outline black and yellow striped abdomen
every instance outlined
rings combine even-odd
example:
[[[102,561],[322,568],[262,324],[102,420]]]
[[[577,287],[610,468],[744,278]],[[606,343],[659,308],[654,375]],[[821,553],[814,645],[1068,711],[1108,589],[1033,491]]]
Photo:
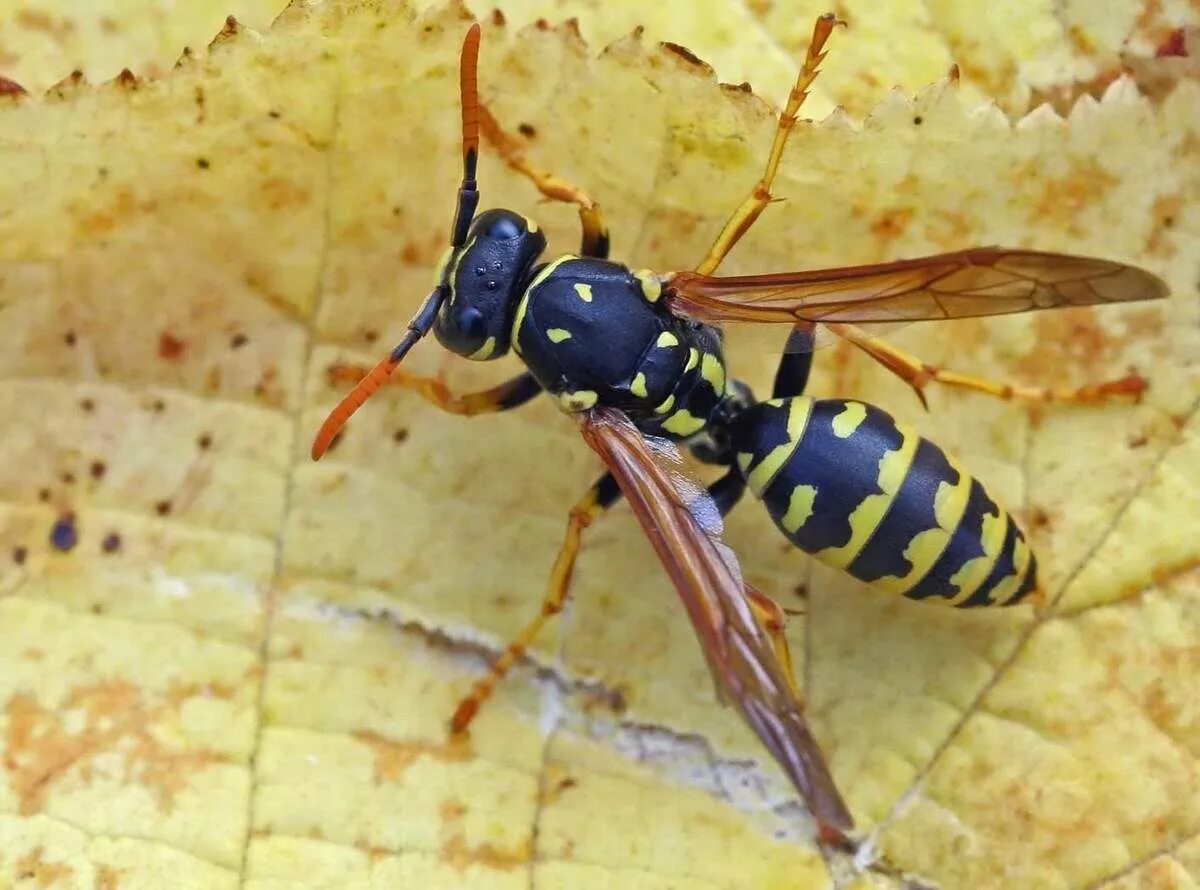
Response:
[[[759,403],[743,411],[731,426],[738,467],[784,534],[798,547],[864,581],[906,597],[961,607],[1015,604],[1036,588],[1036,563],[1023,535],[1011,518],[952,457],[881,410],[861,402],[796,398]]]

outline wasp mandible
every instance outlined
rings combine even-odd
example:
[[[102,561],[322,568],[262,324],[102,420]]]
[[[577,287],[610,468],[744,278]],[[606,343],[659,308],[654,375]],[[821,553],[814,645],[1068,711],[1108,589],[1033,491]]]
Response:
[[[452,730],[463,732],[491,690],[565,601],[583,530],[624,495],[683,601],[722,698],[736,707],[806,800],[824,838],[844,838],[853,821],[805,721],[783,631],[783,609],[743,580],[734,554],[720,541],[720,519],[751,489],[792,544],[863,581],[909,598],[961,607],[1012,605],[1039,595],[1035,558],[1015,522],[950,455],[880,409],[859,401],[804,397],[817,325],[855,344],[915,388],[938,382],[1008,398],[1085,403],[1140,394],[1147,384],[1137,375],[1073,390],[1043,390],[998,383],[932,366],[869,335],[856,324],[972,317],[1159,298],[1167,294],[1165,283],[1146,271],[1106,260],[1026,250],[979,248],[877,265],[716,278],[722,260],[768,205],[780,159],[837,20],[829,14],[817,19],[808,52],[779,121],[763,173],[695,270],[658,274],[608,260],[609,237],[598,205],[580,188],[530,165],[477,97],[478,23],[468,29],[460,64],[463,171],[448,251],[434,288],[411,320],[400,343],[333,409],[316,435],[311,456],[318,460],[354,411],[389,378],[453,414],[473,415],[516,408],[544,391],[572,416],[608,470],[572,508],[540,612],[499,656],[452,716]],[[507,209],[479,212],[476,173],[481,129],[509,166],[529,179],[544,196],[577,206],[583,231],[580,253],[539,263],[547,241],[535,222]],[[394,372],[407,353],[431,329],[444,348],[474,361],[497,359],[513,349],[528,370],[486,391],[455,396],[438,380]],[[719,322],[774,322],[792,326],[769,400],[758,401],[746,385],[727,376]],[[683,443],[697,459],[726,469],[705,492],[684,482],[660,460],[677,456],[671,443]]]

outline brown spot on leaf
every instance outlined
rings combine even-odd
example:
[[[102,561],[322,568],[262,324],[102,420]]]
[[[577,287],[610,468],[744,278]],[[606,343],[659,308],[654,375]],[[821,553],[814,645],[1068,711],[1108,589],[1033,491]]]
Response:
[[[393,434],[393,442],[397,444],[403,444],[409,437],[409,431],[404,428],[398,428]]]
[[[12,559],[15,564],[19,566],[24,564],[27,561],[28,551],[26,547],[18,545],[12,549]]]
[[[533,125],[522,121],[518,126],[518,131],[520,134],[528,139],[536,138],[537,132]]]
[[[99,865],[96,869],[94,879],[93,890],[118,890],[120,883],[120,877],[124,871],[123,869],[116,869],[112,867],[104,865]]]
[[[165,360],[177,360],[182,356],[186,348],[187,342],[175,336],[167,330],[160,333],[158,345],[158,353],[159,357]]]
[[[104,553],[109,554],[118,552],[122,546],[122,540],[120,535],[116,532],[110,532],[102,539],[101,548]]]
[[[1045,178],[1044,170],[1027,167],[1023,175],[1034,181],[1041,180],[1044,184],[1041,196],[1032,203],[1034,218],[1031,223],[1038,226],[1050,226],[1067,232],[1079,232],[1079,219],[1089,205],[1104,200],[1108,193],[1116,183],[1116,179],[1093,158],[1088,158],[1076,164],[1072,170],[1065,175],[1057,178]]]
[[[1175,243],[1171,238],[1171,234],[1184,207],[1183,198],[1177,194],[1172,195],[1161,195],[1155,200],[1152,210],[1153,227],[1147,240],[1147,252],[1156,256],[1171,257],[1176,253]]]
[[[212,436],[208,433],[204,433],[197,439],[197,446],[200,450],[205,451],[209,450],[212,445]]]
[[[244,333],[235,333],[230,340],[230,348],[235,349],[239,349],[247,344],[248,338]]]
[[[270,209],[278,210],[297,206],[304,203],[309,197],[309,192],[294,182],[279,176],[272,176],[263,180],[260,188],[267,205]]]
[[[1075,368],[1088,379],[1102,380],[1110,376],[1117,344],[1097,322],[1093,309],[1082,308],[1065,312],[1039,313],[1034,320],[1036,344],[1029,357],[1028,366],[1032,373],[1046,373],[1064,366]]]
[[[506,871],[525,867],[531,859],[531,839],[526,839],[513,851],[502,850],[489,843],[469,845],[461,833],[456,833],[443,843],[440,852],[442,861],[458,871],[465,871],[472,866],[481,866],[492,869]]]
[[[210,162],[207,158],[203,157],[198,157],[195,162],[196,168],[203,170],[208,170],[211,166]]]
[[[353,733],[354,738],[371,749],[375,757],[374,778],[375,783],[399,781],[408,768],[418,759],[424,756],[432,757],[447,762],[464,762],[471,758],[470,751],[464,742],[452,739],[443,744],[435,744],[424,742],[394,742],[368,729]]]
[[[884,211],[876,216],[870,224],[870,229],[876,237],[886,241],[893,239],[902,234],[914,215],[912,208],[892,208]]]
[[[172,502],[168,499],[158,501],[155,505],[155,512],[160,516],[165,516],[169,515],[172,509]]]
[[[77,337],[74,331],[68,330],[70,331],[65,332],[63,339],[65,344],[69,347],[75,346],[77,342]]]
[[[97,763],[103,761],[106,774],[114,761],[123,765],[126,781],[138,783],[154,792],[161,808],[169,809],[175,795],[190,783],[192,776],[217,759],[211,752],[170,750],[154,731],[154,726],[189,696],[177,690],[161,702],[150,702],[144,692],[126,681],[109,681],[74,688],[57,708],[47,708],[28,693],[16,693],[5,705],[7,725],[2,765],[21,815],[40,813],[47,794],[54,786],[87,784]]]
[[[105,476],[107,469],[106,462],[99,460],[95,460],[90,463],[89,468],[89,474],[93,480],[99,481]]]
[[[19,881],[34,881],[38,888],[48,888],[56,886],[61,886],[74,875],[74,871],[65,863],[59,862],[51,863],[47,862],[42,858],[44,851],[43,846],[37,846],[20,858],[14,863],[17,877]]]
[[[17,82],[7,78],[0,76],[0,96],[19,96],[27,94],[25,89]]]

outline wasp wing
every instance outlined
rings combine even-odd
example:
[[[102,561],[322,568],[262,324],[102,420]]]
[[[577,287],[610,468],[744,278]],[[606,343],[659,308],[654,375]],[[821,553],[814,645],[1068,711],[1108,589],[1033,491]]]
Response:
[[[876,323],[978,317],[1060,307],[1118,303],[1165,297],[1170,291],[1163,280],[1141,269],[1108,260],[1052,253],[984,247],[888,263],[799,272],[713,278],[688,271],[674,273],[664,281],[672,309],[706,321]]]
[[[771,642],[751,610],[735,555],[716,537],[715,504],[695,502],[694,497],[708,498],[701,490],[678,484],[672,471],[658,463],[647,441],[623,413],[611,408],[596,408],[582,415],[582,435],[611,471],[672,580],[686,608],[723,699],[733,704],[791,779],[823,830],[842,836],[854,824],[804,719],[802,706],[775,655]]]

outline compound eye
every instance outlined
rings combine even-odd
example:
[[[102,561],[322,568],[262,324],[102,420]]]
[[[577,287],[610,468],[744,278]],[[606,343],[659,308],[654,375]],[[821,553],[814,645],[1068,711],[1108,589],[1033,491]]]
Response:
[[[455,322],[460,332],[469,340],[482,340],[485,333],[485,322],[483,314],[476,308],[468,306],[463,308],[456,313]]]

